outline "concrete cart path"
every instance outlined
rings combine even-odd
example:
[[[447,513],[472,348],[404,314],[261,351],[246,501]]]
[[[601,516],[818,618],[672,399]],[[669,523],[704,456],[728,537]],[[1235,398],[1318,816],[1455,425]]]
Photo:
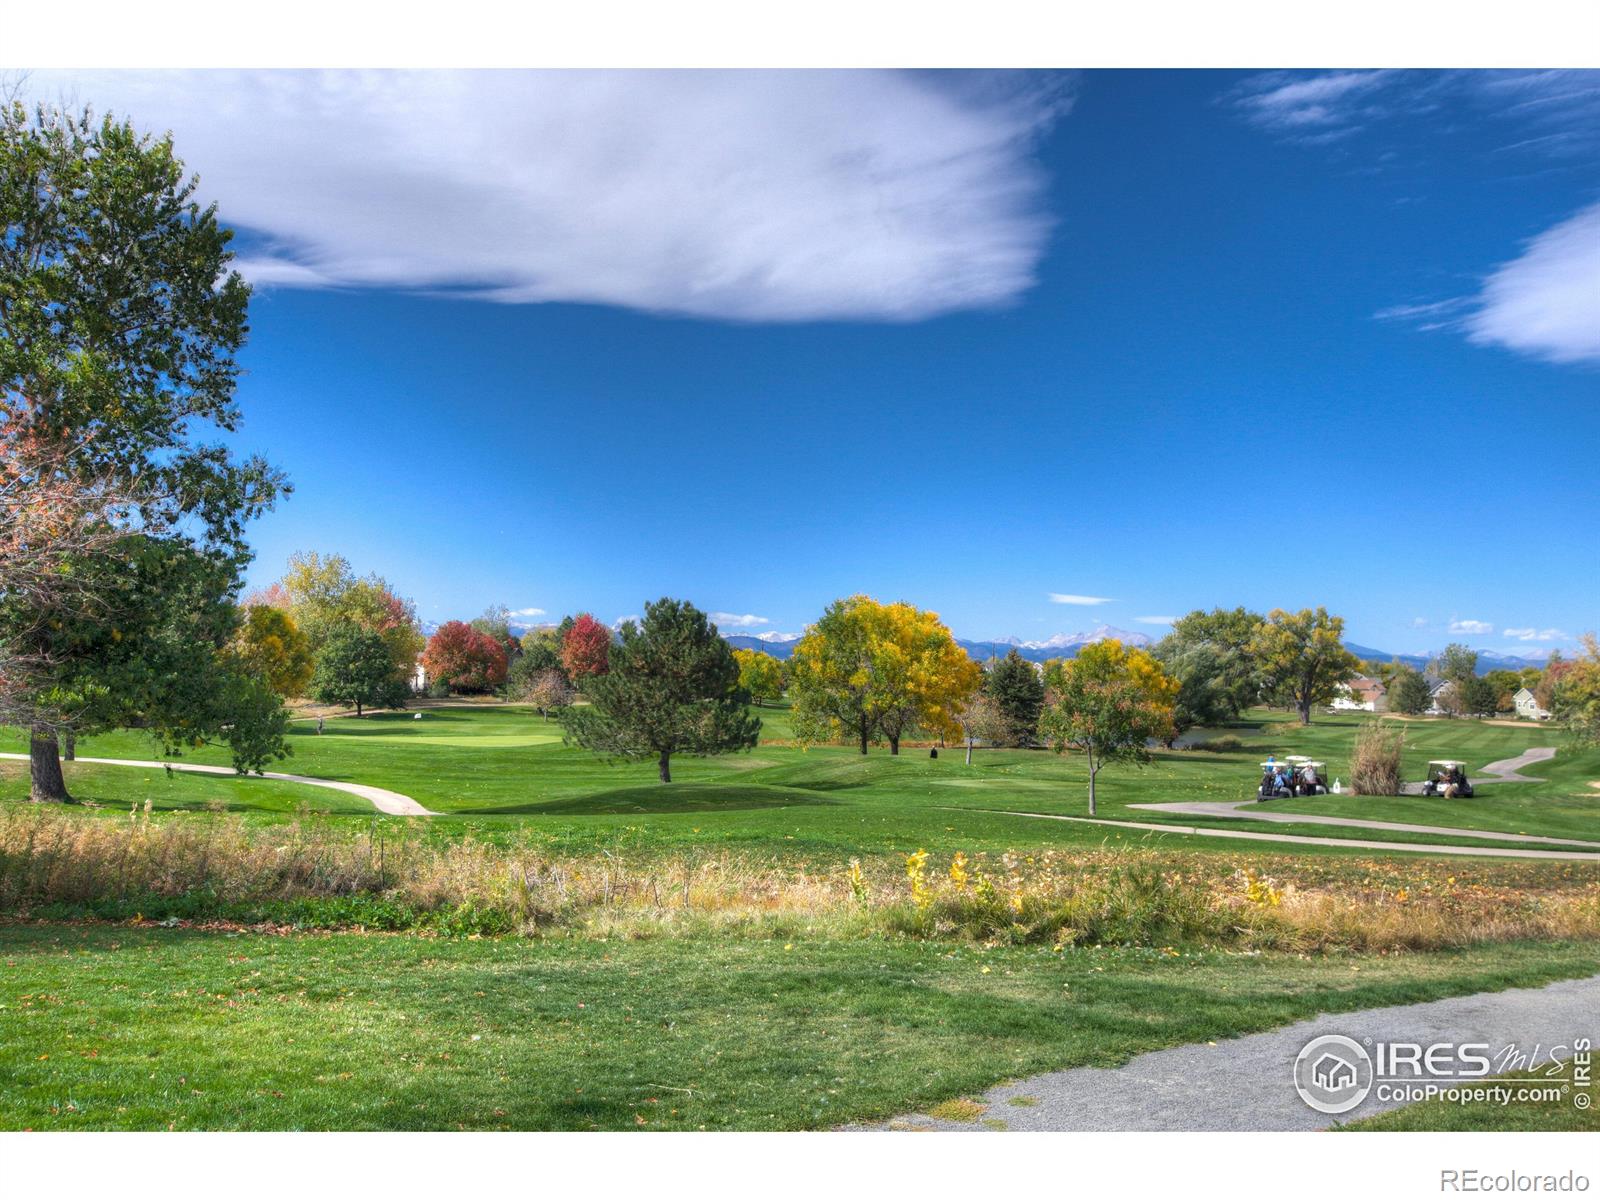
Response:
[[[369,802],[380,812],[400,816],[432,816],[441,815],[425,808],[412,798],[396,792],[372,786],[276,772],[265,772],[255,777],[326,788],[356,796]],[[199,764],[78,757],[71,761],[88,764],[132,767],[146,769],[168,769],[187,772],[233,776],[237,774],[233,768]],[[28,760],[28,754],[0,753],[0,759]]]
[[[1520,768],[1552,759],[1557,753],[1557,747],[1534,747],[1517,756],[1487,764],[1481,770],[1481,774],[1498,776],[1484,782],[1544,782],[1533,777],[1524,776],[1519,773]]]
[[[1583,861],[1600,861],[1600,852],[1438,844],[1325,837],[1188,826],[1171,823],[1140,822],[1004,810],[959,810],[990,812],[1026,818],[1056,820],[1182,835],[1242,840],[1460,856],[1526,858]],[[1447,830],[1451,835],[1484,836],[1482,831]],[[1505,840],[1508,835],[1493,835],[1499,840]],[[1244,818],[1248,814],[1233,814]]]
[[[1523,843],[1586,847],[1600,851],[1600,842],[1430,825],[1380,821],[1320,814],[1312,814],[1257,808],[1255,801],[1216,802],[1131,803],[1128,808],[1181,814],[1244,819],[1267,822],[1340,826]]]
[[[1302,1047],[1314,1037],[1339,1033],[1363,1044],[1414,1042],[1426,1046],[1439,1042],[1488,1044],[1490,1059],[1512,1044],[1543,1067],[1554,1047],[1559,1057],[1569,1057],[1576,1038],[1600,1036],[1600,975],[1545,986],[1478,994],[1422,1003],[1319,1016],[1278,1029],[1215,1043],[1193,1044],[1143,1054],[1116,1068],[1074,1068],[997,1086],[980,1097],[987,1110],[971,1124],[939,1120],[920,1113],[897,1118],[878,1128],[984,1131],[983,1119],[1001,1122],[1011,1131],[1312,1131],[1402,1106],[1402,1100],[1379,1100],[1377,1087],[1351,1112],[1329,1117],[1302,1102],[1293,1084],[1293,1064]]]

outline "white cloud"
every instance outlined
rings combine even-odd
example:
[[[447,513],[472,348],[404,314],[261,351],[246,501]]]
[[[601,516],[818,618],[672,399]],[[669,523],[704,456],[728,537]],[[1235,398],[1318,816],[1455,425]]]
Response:
[[[620,616],[612,623],[611,628],[614,630],[620,629],[626,623],[631,622],[638,624],[642,623],[643,617],[637,614],[632,615]]]
[[[1473,634],[1480,635],[1493,633],[1494,627],[1491,622],[1476,620],[1463,620],[1451,619],[1448,628],[1451,634]]]
[[[546,610],[536,607],[527,607],[509,611],[509,615],[513,617],[537,617],[547,615]]]
[[[1133,618],[1135,622],[1149,625],[1164,626],[1174,625],[1178,618],[1175,616],[1140,616]]]
[[[1305,77],[1278,72],[1252,77],[1233,95],[1234,102],[1253,123],[1282,132],[1297,132],[1353,123],[1360,116],[1362,102],[1389,79],[1391,71],[1340,71]]]
[[[1464,321],[1470,340],[1482,344],[1495,344],[1556,363],[1600,362],[1600,203],[1596,203],[1533,238],[1520,257],[1499,267],[1483,284],[1476,309]]]
[[[1093,606],[1111,602],[1111,598],[1072,594],[1054,593],[1049,593],[1049,601],[1056,604]]]
[[[711,612],[709,616],[713,623],[720,627],[741,628],[748,628],[771,623],[770,619],[752,614],[738,614],[723,612]]]
[[[1521,641],[1547,641],[1564,640],[1567,636],[1563,631],[1553,628],[1539,629],[1532,627],[1525,628],[1508,628],[1503,630],[1502,636]]]
[[[1071,75],[906,73],[882,71],[114,71],[34,73],[26,82],[33,95],[126,112],[143,128],[173,130],[178,150],[228,222],[258,235],[242,266],[254,281],[271,286],[409,289],[519,303],[569,301],[733,320],[918,319],[952,311],[1007,305],[1032,285],[1048,234],[1043,171],[1031,156],[1038,134],[1071,106]]]

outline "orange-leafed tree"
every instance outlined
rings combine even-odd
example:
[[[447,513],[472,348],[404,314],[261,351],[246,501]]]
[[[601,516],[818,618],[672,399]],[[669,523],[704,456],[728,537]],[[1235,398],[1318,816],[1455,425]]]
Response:
[[[442,682],[455,691],[474,693],[486,692],[505,683],[507,671],[507,656],[504,647],[495,639],[460,621],[451,621],[440,627],[428,642],[422,656],[422,666],[431,681]]]
[[[581,688],[583,678],[606,674],[609,668],[609,655],[612,643],[612,632],[587,612],[577,617],[563,638],[561,653],[562,665],[569,679]]]

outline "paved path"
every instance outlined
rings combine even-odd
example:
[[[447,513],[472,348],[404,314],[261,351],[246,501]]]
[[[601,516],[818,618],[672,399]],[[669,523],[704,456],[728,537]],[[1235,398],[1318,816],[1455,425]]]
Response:
[[[1481,774],[1491,775],[1499,777],[1484,782],[1544,782],[1533,777],[1520,775],[1520,768],[1552,759],[1557,753],[1557,747],[1534,747],[1515,757],[1490,763],[1481,768]]]
[[[1361,1105],[1335,1118],[1304,1105],[1293,1086],[1292,1065],[1301,1048],[1314,1037],[1339,1033],[1360,1042],[1487,1043],[1490,1059],[1511,1044],[1544,1064],[1552,1047],[1570,1048],[1578,1036],[1600,1037],[1600,975],[1548,985],[1316,1017],[1275,1030],[1220,1042],[1183,1046],[1139,1055],[1119,1068],[1075,1068],[995,1087],[980,1098],[987,1108],[981,1119],[999,1120],[1011,1131],[1311,1131],[1402,1106],[1400,1100],[1379,1101],[1376,1087]],[[915,1113],[886,1123],[889,1129],[984,1130],[982,1123],[954,1123]],[[1012,1104],[1020,1096],[1034,1103]]]
[[[1232,801],[1228,802],[1187,802],[1131,804],[1127,807],[1170,813],[1244,819],[1275,823],[1341,826],[1511,842],[1587,847],[1600,851],[1600,842],[1430,825],[1380,821],[1347,817],[1255,808],[1256,801]]]
[[[1240,801],[1172,802],[1128,805],[1132,808],[1168,813],[1294,824],[1329,825],[1487,840],[1600,849],[1600,842],[1431,825],[1379,821],[1334,815],[1300,813],[1259,807],[1258,801]],[[1519,768],[1551,759],[1556,753],[1554,746],[1531,749],[1516,757],[1487,764],[1480,773],[1497,777],[1484,782],[1541,782],[1518,773]],[[1355,841],[1334,844],[1359,845]]]
[[[1310,836],[1188,826],[1171,823],[1140,822],[1004,810],[960,810],[993,812],[1026,818],[1058,820],[1175,834],[1228,839],[1461,856],[1551,859],[1583,861],[1600,861],[1600,851],[1554,850],[1421,843]],[[1484,836],[1482,831],[1451,830],[1444,831],[1453,835]],[[1503,840],[1509,835],[1494,835],[1498,839]],[[1242,818],[1250,814],[1233,814]]]
[[[372,786],[276,772],[265,772],[255,777],[325,788],[353,795],[372,803],[377,810],[386,814],[404,816],[430,816],[441,815],[425,808],[412,798],[396,792]],[[77,757],[74,762],[101,765],[122,766],[146,769],[167,769],[197,773],[233,776],[237,774],[232,768],[200,764],[126,760]],[[28,760],[27,754],[3,753],[0,759]]]

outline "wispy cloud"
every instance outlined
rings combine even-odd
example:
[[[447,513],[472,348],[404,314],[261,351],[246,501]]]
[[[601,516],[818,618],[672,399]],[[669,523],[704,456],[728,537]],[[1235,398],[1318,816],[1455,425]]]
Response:
[[[1411,624],[1413,628],[1425,628],[1429,623],[1427,617],[1414,617]]]
[[[1111,598],[1075,594],[1049,593],[1050,602],[1063,605],[1072,605],[1093,606],[1111,602]]]
[[[1132,619],[1137,623],[1158,626],[1169,626],[1174,624],[1179,619],[1175,616],[1139,616]]]
[[[709,616],[713,623],[720,627],[747,628],[769,624],[770,619],[752,614],[738,614],[718,611],[710,613]]]
[[[513,617],[538,617],[546,615],[546,610],[536,607],[525,607],[509,611],[509,615]]]
[[[1010,303],[1032,286],[1049,230],[1043,171],[1032,155],[1039,134],[1071,107],[1072,76],[1063,74],[939,75],[884,71],[112,71],[34,73],[29,92],[131,114],[142,127],[173,130],[178,148],[226,219],[254,234],[243,265],[254,282],[272,286],[405,289],[518,303],[568,301],[741,321],[792,321],[847,318],[899,321]]]
[[[1221,98],[1251,123],[1281,138],[1312,144],[1327,143],[1395,119],[1427,120],[1430,129],[1448,131],[1458,126],[1464,117],[1477,119],[1506,139],[1498,150],[1561,158],[1571,157],[1600,141],[1600,71],[1564,70],[1337,70],[1318,72],[1266,72],[1249,77]]]
[[[1542,642],[1565,640],[1567,636],[1562,630],[1551,628],[1540,629],[1532,627],[1525,628],[1508,628],[1503,630],[1503,637],[1525,642],[1537,641]]]
[[[1480,635],[1489,634],[1494,631],[1494,626],[1491,622],[1479,620],[1465,620],[1451,619],[1448,628],[1451,634],[1469,634]]]
[[[1370,97],[1387,83],[1394,72],[1375,70],[1367,71],[1338,71],[1306,76],[1283,72],[1271,72],[1250,78],[1231,95],[1234,104],[1253,124],[1301,138],[1311,132],[1326,140],[1326,134],[1335,127],[1354,127],[1365,117],[1381,111],[1372,105]]]

